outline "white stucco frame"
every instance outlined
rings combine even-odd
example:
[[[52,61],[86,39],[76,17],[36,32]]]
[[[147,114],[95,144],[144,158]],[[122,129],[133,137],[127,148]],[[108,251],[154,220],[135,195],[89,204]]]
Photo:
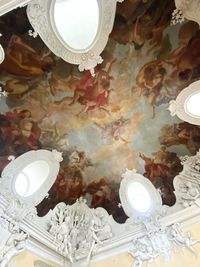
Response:
[[[19,221],[17,214],[13,214],[12,211],[16,210],[21,206],[17,201],[16,206],[11,207],[5,199],[0,196],[0,228],[10,224],[16,223],[21,231],[30,234],[26,244],[26,249],[41,257],[51,261],[60,266],[71,266],[65,262],[64,256],[57,252],[57,244],[52,236],[45,230],[46,226],[49,221],[49,214],[44,219],[35,217],[28,215]],[[94,263],[118,254],[123,253],[128,251],[133,237],[139,237],[144,235],[144,229],[142,226],[134,225],[130,222],[120,225],[113,222],[112,229],[113,229],[114,237],[107,242],[99,249],[95,252],[91,261]],[[170,225],[176,223],[180,223],[183,228],[200,222],[200,207],[199,202],[195,200],[189,207],[176,209],[170,208],[171,212],[166,214],[160,221],[162,225]],[[26,4],[32,1],[26,0],[0,0],[0,16],[13,9]],[[12,215],[11,217],[5,216],[5,223],[2,219],[2,210],[4,215],[5,215],[5,211]],[[84,259],[78,262],[78,266],[84,266]],[[186,172],[182,176],[185,177],[187,172],[189,178],[191,176],[186,167]],[[112,221],[111,216],[109,220]],[[10,210],[6,208],[10,208]],[[23,209],[23,202],[22,207]]]
[[[35,32],[39,34],[39,35],[43,41],[47,46],[55,55],[72,64],[79,65],[79,71],[90,70],[94,76],[94,67],[98,64],[102,63],[103,59],[100,55],[106,45],[108,41],[109,35],[113,27],[114,20],[115,16],[116,6],[117,1],[122,2],[122,0],[98,0],[99,10],[99,24],[97,33],[95,38],[91,44],[87,49],[81,50],[76,50],[68,46],[63,40],[59,34],[55,26],[53,13],[55,2],[55,0],[32,0],[28,6],[27,10],[27,14],[30,22]]]
[[[2,179],[6,179],[6,184],[7,188],[11,188],[12,190],[8,192],[13,195],[13,199],[18,199],[19,201],[26,202],[27,205],[30,206],[34,207],[38,205],[44,198],[44,197],[47,193],[53,184],[56,178],[59,171],[60,164],[59,163],[62,159],[60,155],[61,154],[54,150],[52,152],[40,149],[42,150],[32,151],[30,151],[20,156],[14,160],[9,163],[4,169],[2,173]],[[48,175],[43,183],[37,191],[33,194],[27,197],[20,196],[16,191],[15,187],[16,179],[16,178],[19,174],[24,168],[32,163],[37,161],[41,161],[45,162],[48,166],[49,167],[49,171]],[[60,157],[60,159],[58,158],[55,157]]]
[[[187,100],[193,95],[200,92],[200,81],[196,81],[191,84],[180,92],[176,99],[177,100],[171,100],[169,104],[169,108],[171,115],[172,116],[178,115],[177,116],[182,120],[191,123],[191,124],[200,125],[200,117],[190,114],[186,107]]]
[[[138,173],[134,173],[133,171],[125,171],[127,172],[123,175],[123,179],[121,182],[119,192],[121,202],[124,210],[126,214],[130,217],[138,218],[142,219],[143,218],[147,218],[159,212],[159,211],[162,207],[162,202],[160,194],[157,191],[151,182],[146,178],[142,175]],[[129,186],[133,181],[142,184],[142,186],[146,189],[149,194],[149,195],[151,202],[150,208],[147,213],[146,211],[144,214],[139,212],[131,206],[128,199],[127,190]]]

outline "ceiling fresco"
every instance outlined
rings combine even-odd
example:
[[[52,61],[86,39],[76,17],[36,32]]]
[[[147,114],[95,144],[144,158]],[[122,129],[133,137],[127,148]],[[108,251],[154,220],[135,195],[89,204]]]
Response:
[[[8,97],[0,96],[0,172],[8,162],[7,158],[10,154],[17,156],[27,151],[43,148],[48,149],[56,149],[63,152],[64,159],[61,165],[60,172],[55,183],[51,189],[48,196],[38,207],[38,212],[40,216],[44,215],[60,201],[70,204],[74,203],[77,198],[84,196],[91,207],[103,206],[119,222],[123,222],[126,218],[119,204],[118,192],[121,175],[127,168],[136,169],[150,179],[161,193],[164,204],[171,205],[175,204],[175,197],[173,193],[173,178],[181,171],[180,156],[194,154],[200,146],[200,127],[195,126],[181,121],[176,117],[171,117],[167,109],[169,101],[175,98],[182,89],[192,82],[200,78],[200,31],[197,24],[187,21],[182,25],[170,26],[171,14],[174,8],[174,1],[170,0],[161,1],[157,0],[126,0],[118,6],[114,28],[106,48],[103,54],[104,62],[95,69],[96,76],[92,78],[89,72],[80,73],[77,68],[54,56],[42,42],[39,37],[35,38],[29,36],[28,32],[31,28],[26,16],[25,8],[13,11],[0,18],[0,31],[3,35],[0,40],[5,50],[6,56],[5,61],[0,66],[0,84],[3,91],[7,92]]]

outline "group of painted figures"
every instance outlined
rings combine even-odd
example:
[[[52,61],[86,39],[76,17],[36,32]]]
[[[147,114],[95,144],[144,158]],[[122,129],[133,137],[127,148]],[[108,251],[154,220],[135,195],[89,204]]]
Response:
[[[166,104],[172,99],[187,85],[200,77],[200,33],[198,25],[190,21],[178,26],[169,27],[172,12],[174,8],[174,1],[142,0],[126,0],[117,9],[115,24],[105,51],[104,62],[95,69],[95,77],[91,76],[89,72],[79,73],[76,67],[66,63],[52,54],[39,38],[33,38],[27,34],[30,27],[23,8],[1,17],[1,22],[3,30],[2,44],[6,55],[5,60],[0,66],[1,91],[8,94],[7,98],[1,95],[0,100],[5,102],[0,110],[0,172],[8,162],[8,155],[18,156],[27,151],[43,148],[48,149],[56,148],[63,152],[64,159],[58,177],[49,194],[49,198],[44,200],[38,208],[39,214],[43,215],[61,201],[71,205],[81,196],[86,197],[91,207],[104,207],[120,222],[125,220],[125,216],[119,205],[119,198],[118,193],[119,181],[115,182],[116,176],[120,177],[121,173],[114,169],[111,175],[104,174],[104,164],[98,175],[91,172],[102,162],[113,162],[110,158],[120,158],[121,151],[129,155],[133,163],[126,162],[133,166],[136,158],[142,162],[145,176],[149,178],[160,191],[164,204],[171,205],[175,204],[175,196],[173,192],[173,179],[182,169],[176,148],[178,147],[194,155],[200,146],[200,128],[183,122],[169,123],[163,124],[161,117],[157,123],[158,113],[166,109]],[[90,135],[91,129],[95,129],[103,141],[97,155],[98,160],[94,163],[94,154],[86,153],[79,144],[71,146],[69,140],[69,135],[82,130],[86,132],[89,127],[87,144],[91,147],[93,143]],[[155,120],[158,147],[148,152],[144,146],[134,151],[134,145],[138,142],[134,138],[136,132],[153,126]],[[151,141],[147,130],[145,138]],[[13,28],[13,15],[17,20]],[[143,102],[149,107],[144,107]],[[170,115],[166,112],[166,117]],[[107,149],[102,151],[103,147]]]

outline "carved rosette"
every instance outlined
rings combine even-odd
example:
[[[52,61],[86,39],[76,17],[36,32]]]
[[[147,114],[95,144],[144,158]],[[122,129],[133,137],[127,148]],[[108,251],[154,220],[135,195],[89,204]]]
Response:
[[[48,230],[49,233],[54,236],[54,240],[60,244],[58,251],[62,254],[71,262],[77,261],[82,258],[87,258],[88,262],[93,251],[102,245],[103,241],[110,239],[112,235],[111,227],[108,222],[108,218],[109,216],[105,210],[101,208],[94,209],[90,209],[86,204],[84,199],[78,199],[76,203],[70,206],[63,203],[59,203],[52,212],[49,229]]]

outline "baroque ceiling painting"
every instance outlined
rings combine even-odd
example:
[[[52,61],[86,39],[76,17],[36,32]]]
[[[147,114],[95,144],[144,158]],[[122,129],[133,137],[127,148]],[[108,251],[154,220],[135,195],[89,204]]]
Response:
[[[76,66],[68,64],[50,52],[39,37],[30,36],[28,33],[31,28],[27,18],[25,8],[18,9],[5,15],[0,18],[1,43],[5,50],[6,56],[4,61],[0,66],[0,74],[1,92],[8,96],[0,95],[0,170],[8,163],[8,155],[18,156],[29,150],[44,149],[56,149],[63,152],[63,160],[58,177],[50,191],[48,196],[38,207],[38,212],[41,217],[45,214],[59,202],[70,204],[82,196],[87,199],[87,203],[92,207],[104,207],[119,222],[124,222],[125,216],[119,204],[119,198],[118,191],[122,173],[127,169],[135,169],[149,178],[162,195],[163,204],[171,206],[176,202],[173,190],[172,180],[182,169],[179,157],[187,154],[194,155],[200,146],[200,127],[182,121],[175,117],[171,117],[168,108],[169,101],[176,98],[180,91],[194,81],[200,79],[200,33],[199,26],[195,22],[187,21],[180,25],[170,26],[171,15],[175,7],[173,0],[127,0],[118,6],[113,30],[103,55],[104,62],[96,67],[94,78],[89,71],[79,72]]]

